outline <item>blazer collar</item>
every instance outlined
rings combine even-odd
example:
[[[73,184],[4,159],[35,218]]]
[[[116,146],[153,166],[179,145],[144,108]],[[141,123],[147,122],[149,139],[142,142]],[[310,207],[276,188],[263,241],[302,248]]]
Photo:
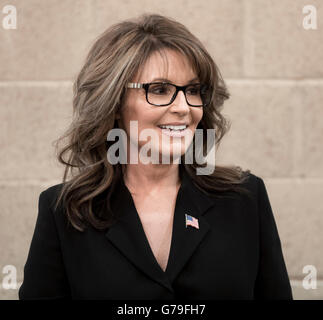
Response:
[[[180,169],[181,181],[181,185],[177,195],[173,222],[172,237],[169,257],[167,267],[165,272],[162,270],[154,256],[146,236],[131,195],[122,178],[116,185],[112,207],[117,216],[117,222],[110,227],[105,234],[109,241],[135,266],[143,272],[149,277],[172,292],[174,291],[172,285],[174,281],[199,245],[203,240],[209,231],[210,227],[203,215],[214,203],[214,199],[208,196],[198,189],[184,169]],[[198,219],[199,225],[199,229],[194,228],[189,225],[186,229],[185,218],[186,213]]]

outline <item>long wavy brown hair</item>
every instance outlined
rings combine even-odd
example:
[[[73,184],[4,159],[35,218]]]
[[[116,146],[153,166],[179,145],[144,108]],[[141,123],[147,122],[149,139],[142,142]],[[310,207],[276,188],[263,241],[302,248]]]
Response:
[[[73,119],[65,134],[55,141],[56,150],[58,159],[65,167],[62,186],[55,207],[62,203],[69,221],[77,230],[82,231],[89,225],[100,230],[105,229],[113,223],[113,213],[111,209],[111,196],[117,181],[122,178],[122,169],[121,164],[112,165],[107,158],[107,149],[110,145],[107,141],[108,131],[118,126],[114,115],[122,106],[122,101],[125,94],[125,86],[136,74],[152,54],[157,51],[161,53],[166,49],[173,49],[187,57],[199,78],[200,82],[209,84],[213,89],[213,97],[211,102],[203,111],[203,116],[197,128],[203,129],[203,141],[206,141],[206,129],[215,129],[215,141],[218,145],[225,133],[229,130],[230,124],[220,113],[224,100],[229,98],[229,94],[218,68],[214,61],[201,42],[182,24],[168,17],[155,14],[145,14],[136,19],[123,21],[110,27],[96,39],[86,58],[85,63],[77,77],[73,87]],[[216,166],[212,175],[196,175],[196,169],[204,166],[197,164],[194,158],[193,164],[185,164],[183,160],[180,165],[189,175],[199,189],[208,194],[220,195],[227,191],[242,193],[249,193],[241,185],[247,178],[250,171],[244,171],[238,166]],[[107,193],[102,211],[94,210],[94,199],[104,192]],[[202,150],[207,150],[205,145]],[[64,147],[60,146],[64,141]]]

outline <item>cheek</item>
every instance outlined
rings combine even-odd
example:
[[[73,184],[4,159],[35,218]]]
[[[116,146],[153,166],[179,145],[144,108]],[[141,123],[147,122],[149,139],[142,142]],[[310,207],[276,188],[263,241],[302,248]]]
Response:
[[[195,125],[199,125],[198,124],[201,120],[203,116],[203,109],[195,109],[197,110],[193,110],[192,113],[192,118]]]
[[[129,133],[130,125],[130,121],[135,121],[138,128],[139,133],[144,129],[155,128],[160,122],[160,120],[163,116],[164,110],[159,110],[153,109],[148,106],[148,107],[141,103],[137,104],[128,105],[124,110],[122,116],[123,122],[127,132]]]
[[[141,104],[140,109],[136,109],[136,120],[138,120],[138,124],[139,128],[154,128],[159,124],[161,119],[163,118],[165,111],[166,110],[160,109],[153,109],[153,108],[149,106],[142,105]]]
[[[132,103],[131,105],[129,104],[125,105],[123,111],[122,109],[121,118],[125,128],[129,129],[130,127],[130,121],[136,121],[140,124],[142,120],[142,116],[140,112],[140,108],[138,108],[136,104]]]

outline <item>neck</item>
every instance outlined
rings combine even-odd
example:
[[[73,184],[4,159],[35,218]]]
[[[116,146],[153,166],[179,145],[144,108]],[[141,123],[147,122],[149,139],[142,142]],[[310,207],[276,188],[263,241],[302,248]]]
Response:
[[[162,190],[178,188],[180,185],[179,168],[179,164],[167,164],[163,165],[159,164],[145,164],[140,163],[136,164],[128,164],[123,166],[124,172],[124,181],[130,192],[138,194],[149,194],[161,191]]]

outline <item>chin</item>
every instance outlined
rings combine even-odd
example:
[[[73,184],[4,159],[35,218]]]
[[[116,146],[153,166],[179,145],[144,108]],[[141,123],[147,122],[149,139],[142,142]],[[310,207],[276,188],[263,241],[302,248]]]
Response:
[[[169,157],[165,159],[169,159],[170,163],[172,163],[176,160],[180,158],[184,155],[186,151],[185,148],[179,148],[178,150],[174,149],[176,150],[170,149],[166,150],[163,152],[160,151],[160,159],[162,159],[162,156]],[[160,160],[160,163],[162,163],[162,160]]]

